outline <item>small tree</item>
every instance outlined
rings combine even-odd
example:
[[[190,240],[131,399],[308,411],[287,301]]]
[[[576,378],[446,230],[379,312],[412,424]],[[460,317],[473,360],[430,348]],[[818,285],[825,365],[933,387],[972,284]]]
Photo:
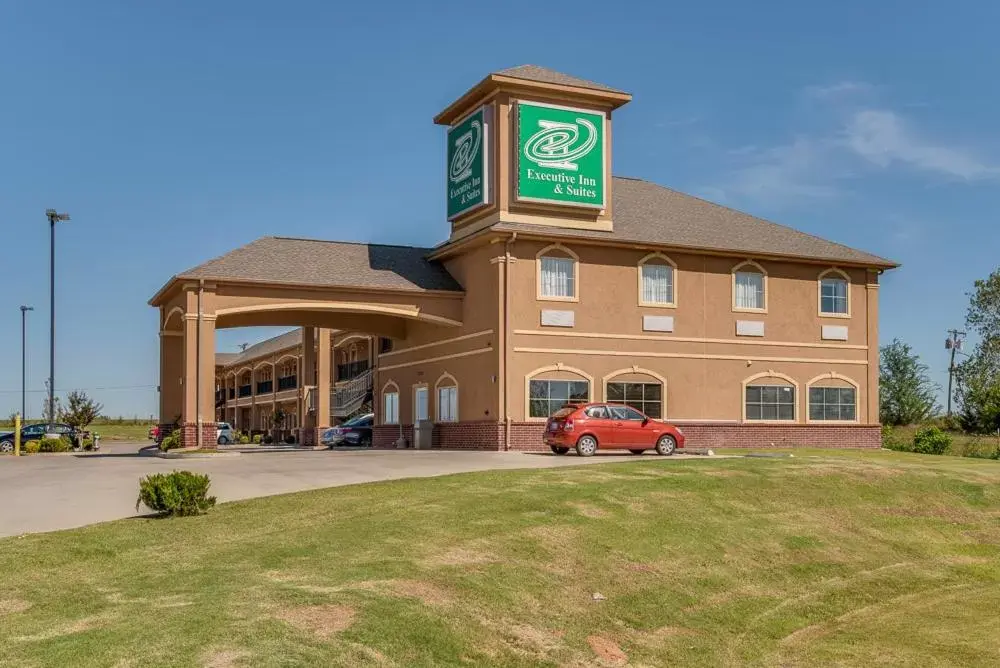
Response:
[[[990,433],[1000,429],[1000,268],[986,279],[975,281],[966,318],[966,326],[980,337],[980,342],[971,355],[956,368],[955,377],[956,381],[955,396],[960,407],[960,418],[963,428],[971,432]]]
[[[271,418],[272,424],[275,429],[282,429],[287,418],[286,412],[282,408],[277,408],[273,413]]]
[[[58,422],[63,413],[60,397],[53,397],[53,410],[50,416],[48,398],[47,393],[43,400],[42,417],[43,422],[48,423],[53,422]]]
[[[895,426],[919,423],[932,416],[937,409],[935,397],[938,387],[928,376],[928,367],[920,361],[919,356],[913,353],[909,345],[895,338],[891,343],[880,349],[880,416],[882,423]]]
[[[74,390],[67,395],[67,407],[63,414],[63,420],[68,424],[76,429],[83,429],[93,422],[100,414],[103,406],[89,398],[85,392]]]

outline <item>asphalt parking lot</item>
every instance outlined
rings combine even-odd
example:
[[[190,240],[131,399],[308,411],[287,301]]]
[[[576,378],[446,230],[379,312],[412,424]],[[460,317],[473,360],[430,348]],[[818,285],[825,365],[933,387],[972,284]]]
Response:
[[[222,502],[319,488],[410,477],[423,477],[496,469],[543,468],[638,459],[627,453],[609,453],[587,458],[509,452],[372,450],[343,452],[309,451],[258,453],[211,458],[172,460],[137,455],[148,443],[106,444],[97,455],[0,456],[0,537],[63,529],[134,516],[139,477],[152,473],[182,469],[211,474],[212,492]]]

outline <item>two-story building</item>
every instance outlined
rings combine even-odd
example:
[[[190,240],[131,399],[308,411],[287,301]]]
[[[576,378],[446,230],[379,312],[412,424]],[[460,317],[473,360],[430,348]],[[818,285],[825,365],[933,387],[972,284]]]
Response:
[[[540,447],[545,418],[567,401],[619,401],[681,425],[693,446],[809,445],[878,446],[878,293],[880,273],[897,265],[888,260],[639,179],[612,177],[612,116],[631,96],[624,92],[531,65],[489,74],[434,119],[447,128],[447,208],[451,234],[443,244],[427,248],[266,237],[172,278],[150,302],[161,310],[161,418],[168,422],[177,415],[187,443],[202,441],[214,425],[214,329],[252,325],[302,325],[299,423],[306,443],[331,422],[331,345],[317,345],[335,330],[366,333],[392,341],[372,359],[376,446],[387,446],[420,419],[435,422],[435,445],[451,448],[519,449]],[[259,380],[238,363],[225,363],[236,395]]]

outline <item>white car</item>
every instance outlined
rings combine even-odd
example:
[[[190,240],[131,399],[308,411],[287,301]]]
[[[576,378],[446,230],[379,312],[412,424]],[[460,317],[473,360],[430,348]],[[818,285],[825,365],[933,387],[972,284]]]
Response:
[[[222,422],[217,424],[216,438],[218,445],[226,445],[235,442],[235,435],[233,430],[229,423]]]

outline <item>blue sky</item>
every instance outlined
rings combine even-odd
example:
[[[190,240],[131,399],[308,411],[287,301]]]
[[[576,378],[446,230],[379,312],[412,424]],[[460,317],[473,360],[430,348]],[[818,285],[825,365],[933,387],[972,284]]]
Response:
[[[443,190],[444,132],[430,118],[489,71],[530,62],[631,91],[635,100],[615,115],[615,173],[648,179],[898,260],[905,268],[883,276],[881,326],[882,342],[899,336],[916,346],[942,385],[946,379],[945,329],[962,324],[970,285],[1000,264],[996,216],[1000,208],[1000,94],[994,66],[1000,59],[1000,4],[985,2],[692,3],[510,2],[503,5],[463,2],[414,3],[242,2],[72,2],[0,0],[0,225],[4,247],[0,298],[0,415],[20,405],[20,303],[36,306],[29,320],[29,413],[39,414],[48,367],[48,231],[43,211],[50,206],[71,212],[74,220],[58,230],[57,388],[86,388],[113,414],[155,414],[158,352],[156,313],[145,302],[171,275],[265,234],[432,245],[446,237]],[[260,338],[262,331],[233,330],[219,336],[222,350]]]

